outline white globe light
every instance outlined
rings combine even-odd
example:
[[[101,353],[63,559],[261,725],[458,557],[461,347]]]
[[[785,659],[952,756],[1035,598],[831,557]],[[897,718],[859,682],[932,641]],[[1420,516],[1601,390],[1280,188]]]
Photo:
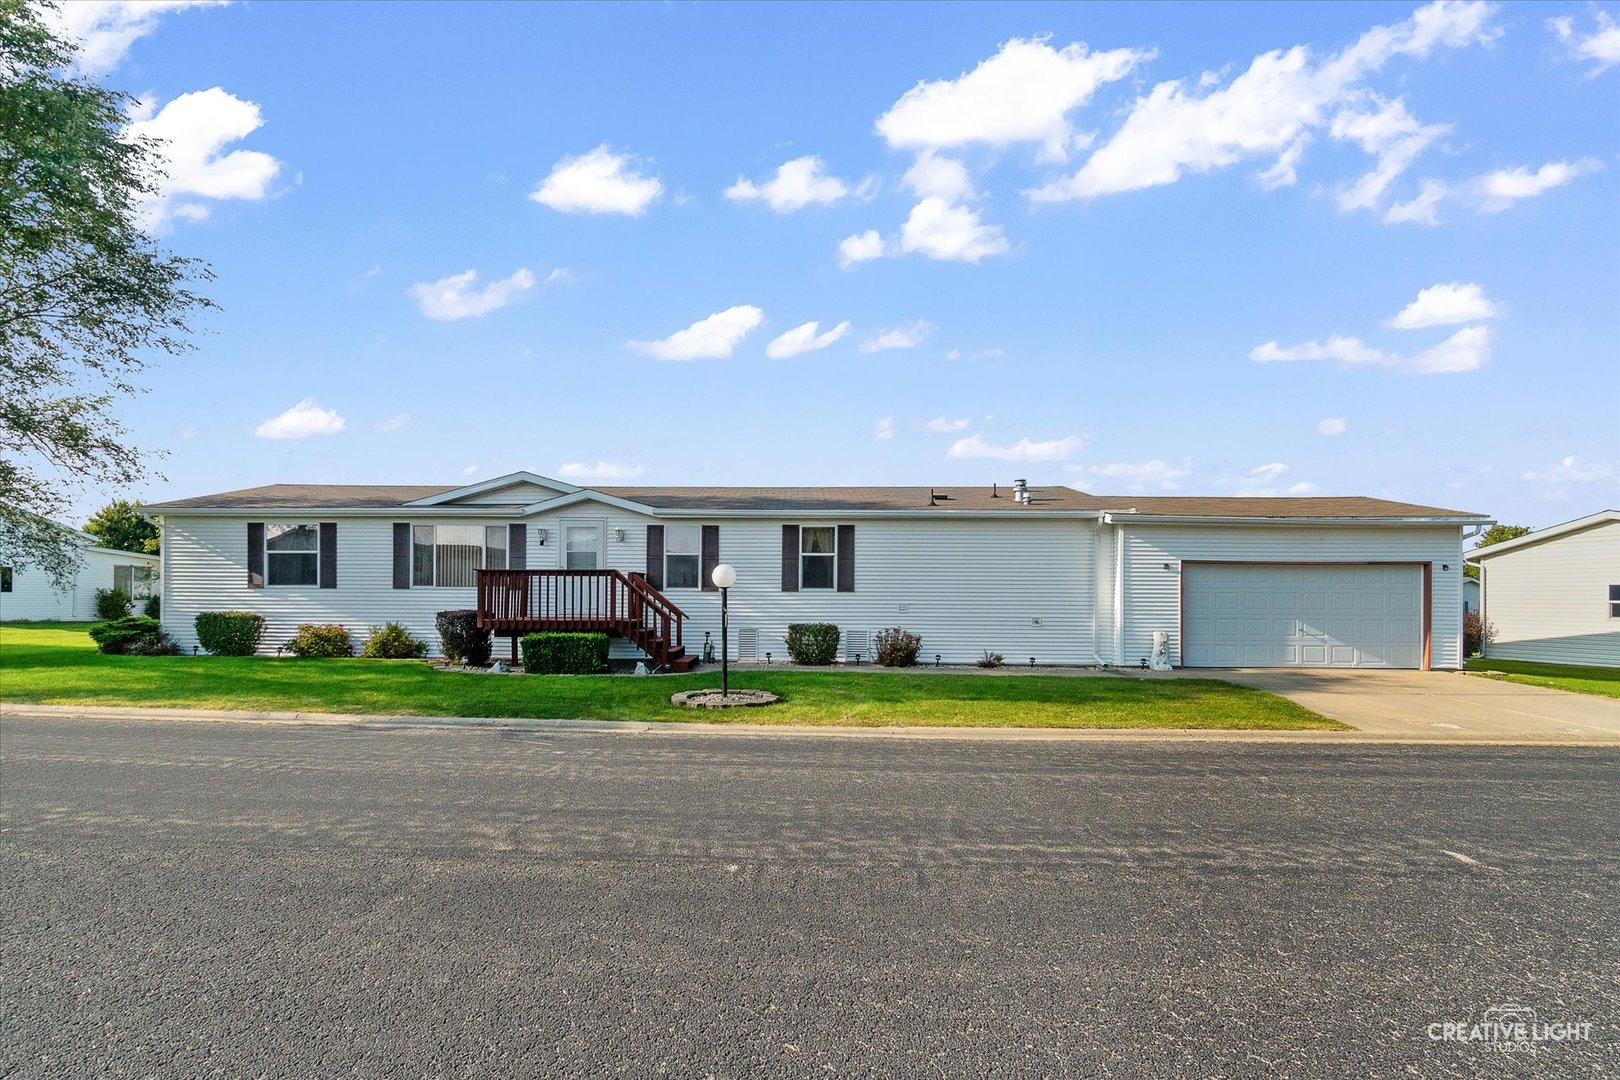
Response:
[[[735,569],[730,564],[718,564],[712,572],[711,578],[715,586],[722,589],[727,589],[735,584],[737,577]]]

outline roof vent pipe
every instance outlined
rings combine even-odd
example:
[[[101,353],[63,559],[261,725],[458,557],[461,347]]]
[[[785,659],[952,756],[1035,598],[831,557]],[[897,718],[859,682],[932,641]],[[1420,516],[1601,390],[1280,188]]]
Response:
[[[1025,479],[1020,478],[1014,480],[1014,497],[1017,502],[1022,503],[1029,503],[1029,497],[1027,483]]]

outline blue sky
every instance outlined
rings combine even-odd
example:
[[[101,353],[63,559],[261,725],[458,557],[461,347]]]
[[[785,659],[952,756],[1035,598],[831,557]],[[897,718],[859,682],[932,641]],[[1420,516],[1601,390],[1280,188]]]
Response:
[[[143,100],[135,124],[171,142],[173,191],[147,214],[168,245],[213,264],[218,312],[193,355],[161,365],[130,410],[138,438],[171,452],[146,501],[278,481],[451,483],[525,468],[590,484],[986,484],[1018,477],[1119,494],[1366,494],[1422,501],[1542,526],[1615,504],[1620,463],[1620,34],[1613,8],[1588,4],[1032,5],[324,5],[251,2],[195,6],[80,5],[65,17],[87,43],[84,69]]]

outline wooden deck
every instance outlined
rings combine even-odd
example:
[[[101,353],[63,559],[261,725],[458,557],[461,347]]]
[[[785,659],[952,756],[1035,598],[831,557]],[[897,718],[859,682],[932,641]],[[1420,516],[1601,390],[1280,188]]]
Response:
[[[599,632],[630,641],[650,657],[655,669],[688,671],[696,659],[685,653],[683,638],[684,612],[646,582],[642,575],[614,570],[481,570],[477,572],[477,625],[512,640],[512,660],[517,661],[517,639],[530,632]]]

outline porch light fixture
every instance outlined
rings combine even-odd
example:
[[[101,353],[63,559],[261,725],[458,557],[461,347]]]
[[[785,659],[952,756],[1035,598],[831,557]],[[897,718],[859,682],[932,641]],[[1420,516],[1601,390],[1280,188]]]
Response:
[[[729,696],[729,643],[728,608],[729,588],[733,586],[737,579],[736,571],[731,565],[722,563],[715,567],[711,574],[711,580],[721,593],[721,632],[722,698]]]
[[[543,527],[538,527],[535,531],[537,546],[544,546],[547,539],[547,529]]]
[[[624,528],[617,528],[613,529],[614,542],[621,543],[625,542],[626,534]]]

